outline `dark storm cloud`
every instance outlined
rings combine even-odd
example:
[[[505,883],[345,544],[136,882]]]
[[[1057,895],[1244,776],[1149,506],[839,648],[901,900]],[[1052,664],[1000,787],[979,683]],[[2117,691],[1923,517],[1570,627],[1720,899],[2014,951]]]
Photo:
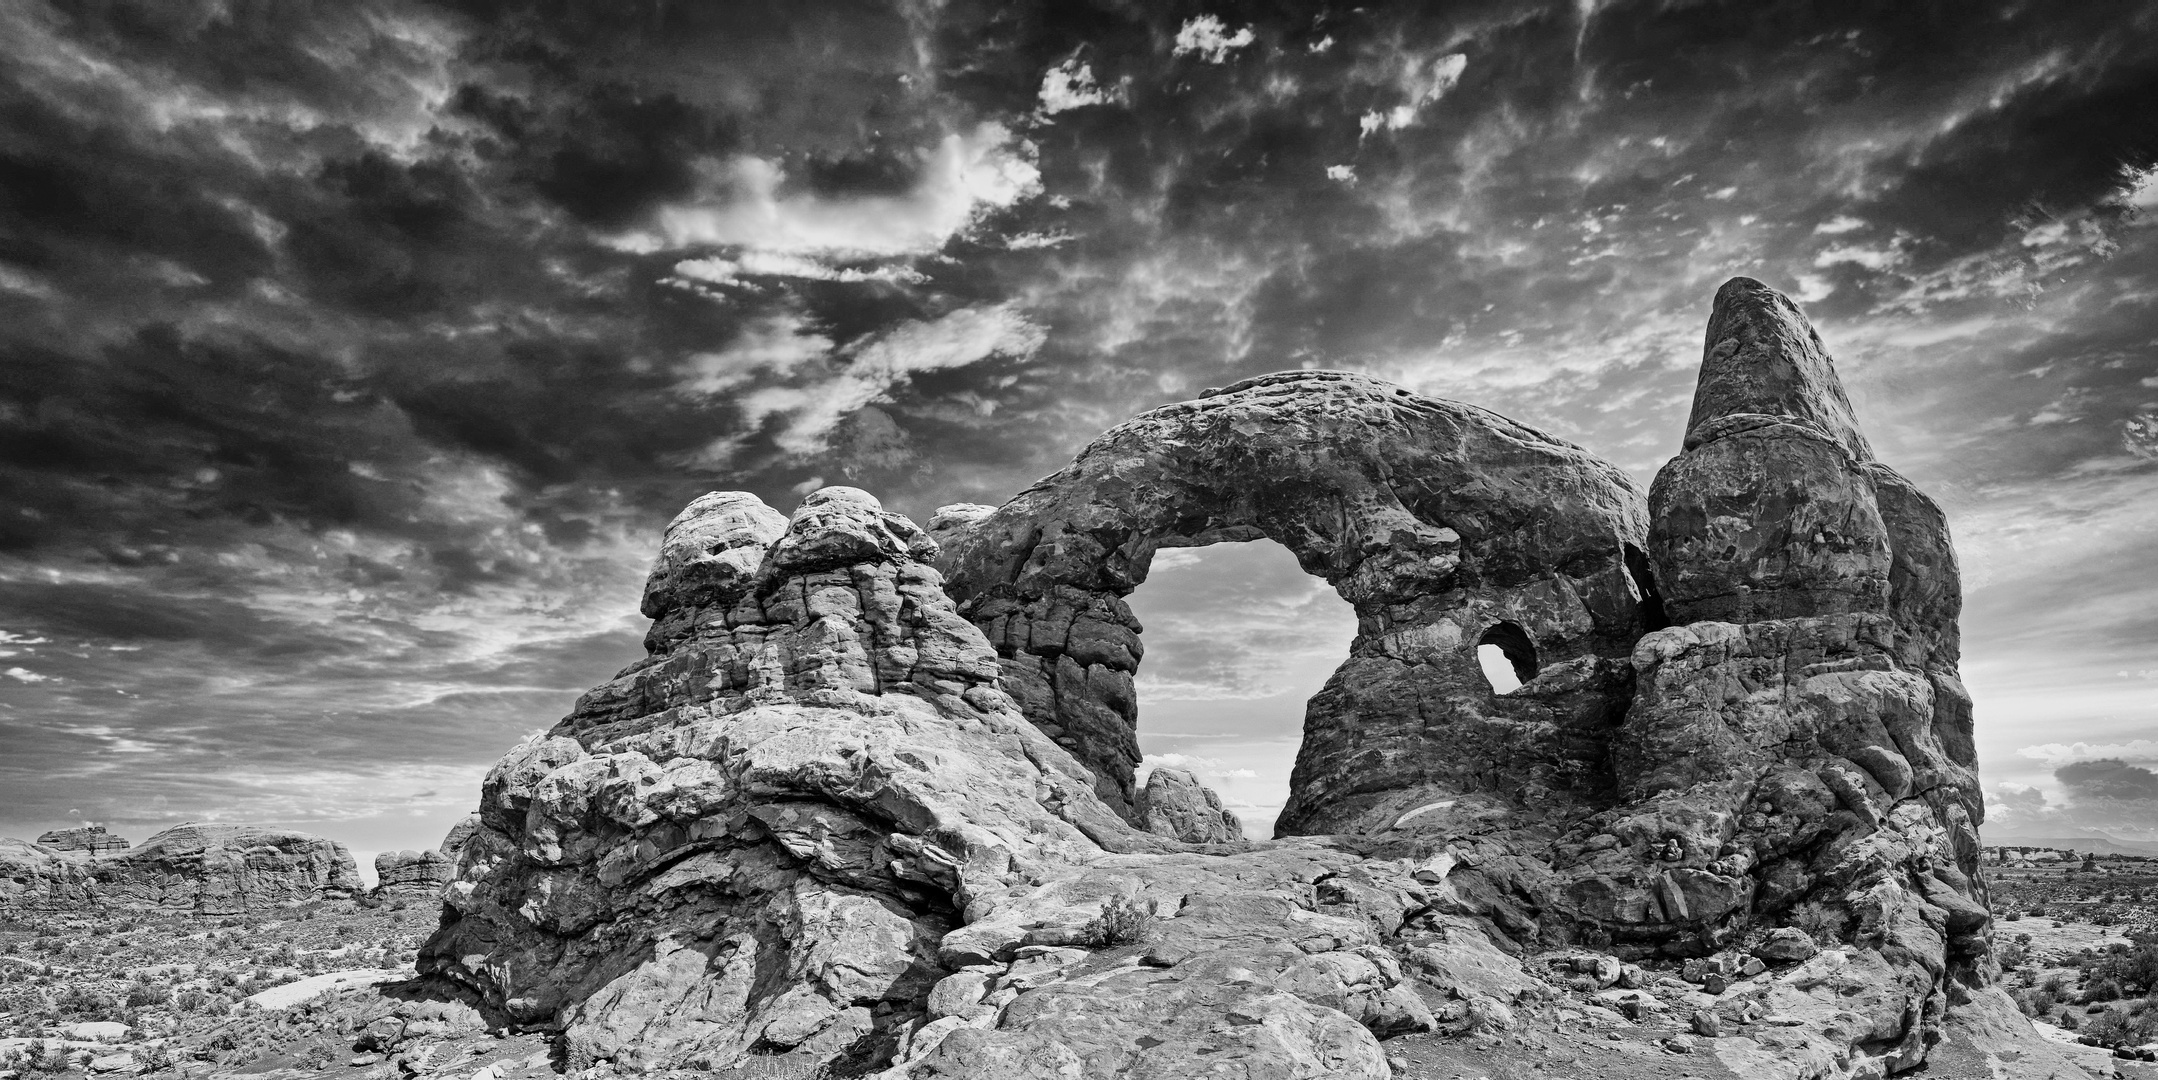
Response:
[[[1972,680],[2010,732],[2035,708],[2109,738],[2138,722],[2126,658],[2158,641],[2145,565],[2158,480],[2145,435],[2158,411],[2155,6],[1485,3],[1351,7],[1108,3],[28,3],[0,11],[0,632],[0,701],[23,815],[48,818],[81,799],[38,771],[105,746],[132,763],[105,813],[138,796],[178,813],[328,814],[306,791],[438,790],[449,807],[496,752],[634,654],[636,582],[665,518],[700,490],[745,487],[785,509],[808,485],[855,482],[919,517],[944,501],[999,501],[1132,412],[1251,374],[1300,365],[1358,368],[1512,413],[1648,474],[1676,447],[1709,294],[1737,272],[1791,290],[1819,320],[1882,453],[1950,505],[1971,575]],[[1250,687],[1252,657],[1282,651],[1258,638],[1195,664],[1185,683]],[[182,773],[244,746],[247,780],[205,781]],[[426,783],[375,783],[416,768]]]
[[[2055,771],[2055,776],[2068,790],[2073,798],[2146,801],[2158,800],[2158,772],[2117,759],[2100,759],[2069,764]]]

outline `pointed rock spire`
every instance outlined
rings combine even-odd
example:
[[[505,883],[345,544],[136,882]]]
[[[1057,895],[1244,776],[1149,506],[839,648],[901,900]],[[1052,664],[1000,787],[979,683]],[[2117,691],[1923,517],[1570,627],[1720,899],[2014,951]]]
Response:
[[[1688,451],[1720,433],[1717,421],[1747,413],[1794,418],[1817,425],[1859,461],[1872,460],[1872,453],[1820,337],[1795,304],[1782,294],[1754,279],[1738,276],[1725,283],[1716,294],[1704,344],[1704,355],[1684,444]]]

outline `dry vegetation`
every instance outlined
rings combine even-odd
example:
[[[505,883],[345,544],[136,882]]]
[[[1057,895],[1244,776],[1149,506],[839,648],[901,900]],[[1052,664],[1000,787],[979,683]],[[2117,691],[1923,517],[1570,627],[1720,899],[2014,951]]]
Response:
[[[2146,1060],[2158,1060],[2158,977],[2158,861],[2133,855],[2069,858],[2053,865],[1989,867],[1988,878],[1996,919],[1996,955],[2003,969],[2003,982],[2027,1016],[2076,1033],[2080,1042],[2111,1048],[2153,1047],[2143,1053]]]
[[[190,913],[120,912],[93,914],[14,913],[0,918],[0,1072],[57,1074],[86,1071],[159,1071],[198,1062],[221,1064],[254,1061],[297,1044],[287,1029],[308,1010],[265,1010],[247,1000],[266,990],[328,972],[410,968],[418,945],[437,925],[436,904],[416,901],[370,905],[348,901],[320,901],[239,916],[205,917]],[[317,1047],[306,1064],[324,1065],[353,1056],[346,1045]]]

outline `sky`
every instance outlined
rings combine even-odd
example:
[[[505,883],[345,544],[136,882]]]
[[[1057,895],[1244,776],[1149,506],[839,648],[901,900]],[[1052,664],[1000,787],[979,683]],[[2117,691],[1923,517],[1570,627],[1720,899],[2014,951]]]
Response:
[[[639,654],[638,589],[666,519],[702,491],[748,489],[783,510],[822,484],[857,484],[919,520],[945,502],[1001,502],[1131,414],[1251,375],[1299,366],[1353,369],[1502,412],[1594,450],[1646,482],[1678,446],[1713,290],[1738,273],[1790,292],[1820,326],[1877,452],[1947,507],[1966,572],[1965,653],[1994,832],[2158,839],[2158,9],[2158,4],[1487,1],[1360,4],[1097,2],[19,0],[0,15],[0,836],[95,820],[137,839],[183,819],[286,824],[370,851],[431,845],[467,809],[490,762]],[[1191,762],[1257,819],[1294,743],[1299,704],[1347,648],[1337,600],[1259,545],[1168,558],[1132,602],[1151,626],[1141,731],[1151,756]]]

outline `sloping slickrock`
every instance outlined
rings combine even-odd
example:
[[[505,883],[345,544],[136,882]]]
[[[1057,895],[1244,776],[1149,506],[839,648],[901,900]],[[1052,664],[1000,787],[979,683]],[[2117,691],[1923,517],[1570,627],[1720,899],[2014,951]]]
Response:
[[[1627,475],[1578,448],[1471,405],[1425,398],[1361,374],[1315,371],[1264,376],[1143,414],[1094,440],[1073,463],[997,508],[947,506],[932,521],[951,595],[997,648],[1003,686],[1030,719],[1094,771],[1099,795],[1122,813],[1133,814],[1140,627],[1123,598],[1145,580],[1156,549],[1273,538],[1355,606],[1360,631],[1345,662],[1310,704],[1288,804],[1276,824],[1279,835],[1380,831],[1414,808],[1466,796],[1485,815],[1556,815],[1599,793],[1602,743],[1626,705],[1631,644],[1650,621],[1636,568],[1647,523],[1642,498]],[[1520,691],[1495,696],[1476,658],[1479,644],[1502,644],[1530,678]]]
[[[124,837],[109,833],[103,826],[90,825],[73,829],[48,831],[37,838],[36,843],[59,851],[77,851],[97,855],[125,851],[131,846]]]
[[[1148,831],[1192,843],[1222,843],[1243,839],[1242,823],[1237,816],[1224,808],[1219,796],[1188,770],[1166,766],[1154,768],[1137,796],[1136,809],[1139,824]]]

